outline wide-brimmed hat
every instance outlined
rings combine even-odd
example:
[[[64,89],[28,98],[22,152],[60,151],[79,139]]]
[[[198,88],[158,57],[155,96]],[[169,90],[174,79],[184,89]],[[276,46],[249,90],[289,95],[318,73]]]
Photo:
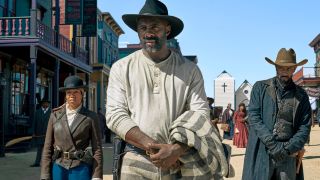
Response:
[[[309,61],[306,59],[304,59],[298,63],[296,63],[296,55],[295,51],[291,48],[288,50],[284,49],[286,48],[281,48],[278,53],[277,56],[276,61],[274,62],[270,59],[267,57],[265,57],[265,60],[269,63],[274,65],[283,66],[300,66],[305,64]]]
[[[184,25],[182,21],[178,18],[174,16],[169,16],[168,13],[167,7],[163,3],[158,0],[146,0],[145,4],[144,5],[140,11],[139,14],[124,14],[122,17],[123,21],[132,29],[137,32],[137,26],[138,18],[143,17],[156,17],[167,20],[170,23],[171,27],[171,31],[167,38],[167,39],[171,39],[178,35],[178,34],[182,32]]]
[[[45,103],[45,102],[50,103],[51,101],[46,98],[43,98],[40,102],[40,104]]]
[[[71,76],[70,76],[65,79],[64,83],[64,87],[59,88],[60,91],[65,91],[71,89],[75,89],[84,88],[82,89],[87,90],[87,86],[85,84],[84,86],[83,80],[79,77],[75,75]]]

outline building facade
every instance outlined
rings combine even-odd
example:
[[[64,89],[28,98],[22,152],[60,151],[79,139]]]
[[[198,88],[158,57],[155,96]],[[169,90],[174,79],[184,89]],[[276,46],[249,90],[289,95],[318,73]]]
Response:
[[[94,99],[92,99],[92,110],[96,111],[100,108],[105,113],[106,96],[106,92],[111,65],[116,62],[119,58],[119,52],[118,43],[120,35],[124,34],[124,32],[111,15],[110,13],[106,12],[102,12],[98,11],[97,17],[98,23],[98,28],[97,37],[94,38],[93,41],[96,47],[92,46],[91,47],[90,51],[93,55],[90,61],[93,68],[93,72],[90,79],[92,84],[91,88],[91,92],[97,95],[91,97],[97,97]]]
[[[34,119],[36,109],[39,105],[41,99],[46,98],[51,101],[51,107],[54,108],[59,106],[64,103],[64,94],[59,91],[59,87],[62,87],[65,78],[70,75],[78,75],[90,87],[88,92],[85,93],[84,105],[90,109],[95,111],[99,108],[104,109],[107,81],[109,74],[110,66],[119,58],[118,49],[118,38],[123,32],[109,13],[103,13],[97,10],[97,33],[92,37],[82,37],[81,34],[82,25],[61,25],[64,18],[64,0],[52,1],[22,0],[6,0],[0,2],[0,98],[2,102],[0,105],[0,156],[4,154],[4,144],[9,140],[19,137],[28,136],[32,134],[32,123]],[[24,148],[29,148],[29,142],[26,142],[6,149],[16,149],[21,148],[20,145]]]
[[[304,88],[306,91],[309,97],[310,103],[313,110],[319,110],[320,104],[319,98],[320,94],[320,34],[318,34],[309,44],[309,46],[313,48],[315,55],[315,60],[314,67],[301,67],[293,76],[293,81],[298,85]]]
[[[214,81],[214,92],[215,106],[219,106],[223,107],[223,109],[227,108],[228,103],[231,103],[231,108],[234,109],[235,109],[235,80],[228,72],[224,70]]]
[[[252,86],[246,79],[239,87],[236,91],[235,94],[235,101],[236,109],[238,109],[238,105],[241,103],[244,103],[247,108],[250,101],[250,97],[252,89]]]

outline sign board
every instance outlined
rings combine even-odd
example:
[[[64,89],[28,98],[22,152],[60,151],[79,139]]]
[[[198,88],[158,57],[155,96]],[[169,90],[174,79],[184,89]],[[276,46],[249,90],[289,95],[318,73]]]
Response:
[[[65,24],[81,24],[82,22],[82,10],[83,0],[65,0]]]
[[[89,37],[91,37],[96,36],[97,32],[97,0],[83,0],[83,15],[82,32],[82,36]]]

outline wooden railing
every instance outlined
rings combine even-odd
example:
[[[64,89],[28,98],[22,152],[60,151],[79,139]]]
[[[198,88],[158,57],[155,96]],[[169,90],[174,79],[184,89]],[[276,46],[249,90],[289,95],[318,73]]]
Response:
[[[0,36],[26,36],[30,35],[30,16],[27,16],[23,17],[0,17]]]
[[[36,37],[37,37],[45,42],[50,45],[58,48],[58,49],[71,56],[73,56],[73,42],[61,34],[57,34],[55,30],[48,26],[37,20],[36,25]],[[23,17],[0,17],[0,37],[26,37],[30,36],[30,16]],[[74,57],[85,64],[90,64],[87,56],[88,52],[76,44],[74,49],[75,49]],[[58,36],[58,42],[56,46],[56,36]]]

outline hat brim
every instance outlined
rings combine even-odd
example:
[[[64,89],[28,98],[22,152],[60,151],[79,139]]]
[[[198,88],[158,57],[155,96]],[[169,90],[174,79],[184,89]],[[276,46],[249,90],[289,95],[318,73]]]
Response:
[[[269,63],[273,65],[282,66],[290,67],[291,66],[301,66],[307,63],[309,61],[306,59],[304,59],[298,63],[297,64],[293,63],[277,63],[273,61],[267,57],[265,57],[265,60]]]
[[[64,91],[72,89],[84,89],[86,92],[88,89],[88,87],[86,86],[79,86],[77,87],[63,87],[59,88],[59,91]]]
[[[137,31],[137,22],[138,18],[145,17],[155,17],[167,20],[170,23],[171,27],[171,31],[167,38],[167,39],[171,39],[175,37],[183,31],[184,25],[182,21],[178,18],[174,16],[160,15],[153,15],[147,14],[149,15],[131,14],[126,14],[122,16],[122,18],[126,25],[130,27],[132,30]]]

